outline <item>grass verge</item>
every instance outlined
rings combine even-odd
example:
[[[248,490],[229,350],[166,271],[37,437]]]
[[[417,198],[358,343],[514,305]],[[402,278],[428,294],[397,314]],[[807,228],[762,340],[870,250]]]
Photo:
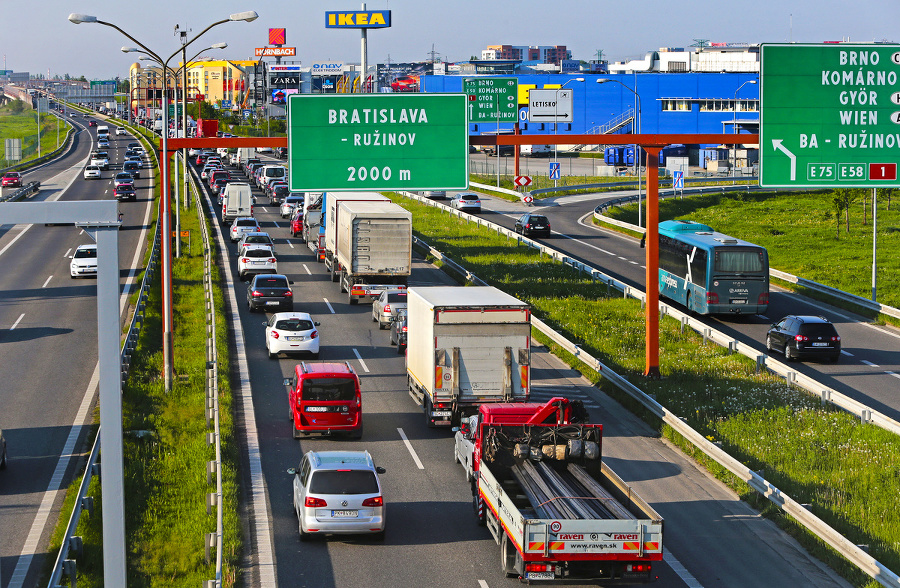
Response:
[[[21,139],[22,159],[17,163],[25,163],[38,158],[37,137],[37,113],[29,107],[20,113],[16,112],[11,103],[0,107],[0,161],[5,161],[5,139],[14,138]],[[53,151],[60,145],[64,144],[66,140],[68,129],[72,126],[64,119],[42,112],[40,117],[41,121],[41,155],[45,155]],[[59,121],[59,130],[57,134],[57,121]],[[59,141],[57,145],[57,136]]]
[[[214,448],[206,444],[207,427],[205,422],[206,336],[203,285],[203,247],[199,219],[194,208],[181,213],[182,230],[190,231],[190,243],[183,243],[182,257],[173,262],[175,333],[174,355],[176,375],[171,393],[165,394],[162,359],[161,295],[159,278],[150,291],[145,320],[123,395],[126,511],[125,515],[128,586],[198,586],[215,577],[214,563],[205,562],[204,535],[215,531],[215,511],[208,516],[205,505],[206,494],[216,489],[206,481],[206,463],[215,458]],[[227,325],[217,321],[218,375],[222,384],[219,397],[222,455],[224,534],[223,586],[235,586],[241,547],[238,486],[239,451],[235,440],[228,372]],[[84,555],[78,559],[78,586],[102,586],[102,500],[96,479],[89,490],[95,502],[95,514],[81,517],[77,533],[84,537]],[[215,315],[224,316],[224,299],[221,290],[215,290]],[[58,552],[59,539],[69,516],[65,515],[50,547]],[[78,482],[70,489],[65,513],[70,512]]]
[[[644,357],[644,316],[638,301],[606,297],[606,285],[595,284],[577,272],[484,227],[470,223],[398,195],[395,200],[413,213],[415,234],[491,284],[531,304],[536,315],[656,399],[753,470],[762,470],[766,478],[800,503],[810,503],[813,511],[855,544],[868,544],[871,554],[891,569],[900,569],[900,515],[894,507],[900,486],[900,438],[871,425],[863,425],[851,415],[819,405],[818,400],[769,373],[757,374],[755,362],[714,345],[707,345],[692,331],[681,332],[680,324],[667,316],[660,323],[660,367],[664,380],[645,380],[642,375]],[[625,395],[579,364],[575,358],[557,348],[553,351],[574,367],[584,370],[604,391],[640,415],[735,490],[743,498],[787,530],[811,551],[859,587],[870,583],[868,578],[746,485],[703,456]],[[538,340],[555,347],[540,334]]]

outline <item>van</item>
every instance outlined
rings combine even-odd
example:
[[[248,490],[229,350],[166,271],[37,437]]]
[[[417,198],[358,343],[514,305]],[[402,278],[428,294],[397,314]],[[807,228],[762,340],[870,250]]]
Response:
[[[277,179],[286,180],[287,171],[285,167],[280,165],[265,165],[262,169],[260,176],[260,188],[264,188],[271,179]]]
[[[541,144],[529,145],[523,144],[519,153],[523,156],[542,157],[540,156],[548,157],[552,154],[552,145]]]
[[[235,219],[239,217],[253,217],[252,195],[250,184],[243,182],[237,183],[228,183],[222,190],[222,199],[223,203],[222,216],[223,223],[230,223]]]
[[[292,437],[298,439],[305,435],[321,435],[346,434],[357,439],[362,437],[363,429],[360,384],[358,376],[348,362],[322,363],[300,362],[294,369],[293,378],[283,380],[288,390],[289,409],[292,421]]]
[[[105,125],[99,125],[97,128],[97,135],[98,139],[101,138],[109,138],[109,127]]]

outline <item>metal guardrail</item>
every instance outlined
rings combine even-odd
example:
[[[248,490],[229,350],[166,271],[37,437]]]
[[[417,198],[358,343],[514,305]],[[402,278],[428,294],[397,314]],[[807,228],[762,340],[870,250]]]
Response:
[[[87,508],[89,514],[93,512],[93,498],[86,496],[93,476],[99,475],[101,466],[97,462],[100,446],[99,426],[96,436],[75,501],[75,505],[62,539],[60,550],[55,561],[48,584],[48,588],[62,588],[61,581],[63,573],[68,577],[72,586],[76,586],[76,573],[77,561],[68,557],[73,550],[79,556],[82,552],[82,538],[75,535],[82,511]],[[158,263],[161,244],[161,223],[158,222],[151,251],[129,327],[123,341],[120,356],[121,379],[125,384],[133,353],[143,326],[146,303]]]
[[[698,449],[732,473],[796,520],[808,530],[869,576],[884,586],[891,588],[900,588],[900,577],[861,548],[851,542],[805,507],[721,449],[687,424],[679,417],[661,405],[626,379],[551,328],[545,323],[532,315],[532,325],[577,359],[633,398],[675,430]],[[420,239],[416,239],[416,244],[433,256],[463,275],[467,281],[481,285],[486,285],[484,281]]]
[[[15,201],[21,198],[29,196],[40,191],[40,182],[36,181],[33,181],[21,187],[17,190],[8,194],[7,196],[0,198],[0,202],[10,202]]]
[[[863,308],[896,318],[900,318],[900,309],[886,305],[849,293],[806,279],[795,276],[779,270],[770,269],[770,276],[776,278],[780,279],[837,299],[848,303],[857,305]]]

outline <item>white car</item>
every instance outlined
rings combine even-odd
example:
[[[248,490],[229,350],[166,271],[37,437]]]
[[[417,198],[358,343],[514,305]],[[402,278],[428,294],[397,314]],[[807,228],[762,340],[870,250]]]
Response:
[[[115,134],[118,135],[126,135],[126,130],[122,127],[117,127],[115,131]]]
[[[70,275],[73,279],[81,276],[90,275],[96,276],[97,272],[97,244],[86,244],[78,247],[70,258]]]
[[[240,280],[243,281],[249,276],[257,274],[277,274],[277,259],[271,247],[262,245],[248,245],[241,248],[241,252],[238,258],[238,271]]]
[[[274,241],[268,233],[260,231],[261,232],[249,232],[243,234],[237,246],[239,256],[244,246],[255,245],[262,245],[274,249]]]
[[[272,147],[258,147],[255,149],[257,153],[273,153],[274,151]]]
[[[83,173],[83,179],[102,179],[100,166],[95,165],[87,165]]]
[[[304,196],[287,196],[284,200],[280,207],[280,213],[282,218],[288,218],[292,216],[292,213],[295,207],[303,205],[304,200]]]
[[[471,192],[462,192],[453,196],[451,202],[451,206],[461,211],[481,213],[481,202],[478,194]]]
[[[265,323],[265,336],[267,352],[270,359],[275,359],[279,353],[300,353],[311,354],[314,359],[318,359],[320,350],[320,340],[317,327],[319,323],[314,321],[308,313],[298,312],[279,312],[272,315]]]
[[[252,217],[238,217],[233,222],[230,231],[230,237],[232,242],[238,242],[245,233],[254,232],[262,232],[256,219]]]
[[[91,155],[90,165],[98,166],[100,169],[104,170],[108,169],[109,165],[109,158],[107,153],[103,152],[97,152]]]
[[[384,540],[386,512],[381,485],[378,475],[386,472],[384,468],[375,466],[372,456],[366,451],[310,451],[305,454],[298,468],[289,468],[288,473],[293,475],[293,505],[298,518],[301,542],[307,540],[313,535],[344,534],[373,534],[376,540]]]

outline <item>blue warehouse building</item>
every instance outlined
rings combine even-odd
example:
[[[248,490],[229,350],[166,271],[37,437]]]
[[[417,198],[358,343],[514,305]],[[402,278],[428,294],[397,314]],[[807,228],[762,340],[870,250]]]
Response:
[[[558,88],[564,84],[566,89],[573,90],[573,121],[569,123],[527,123],[527,108],[520,108],[520,133],[525,134],[579,134],[608,132],[658,134],[684,134],[759,133],[759,89],[757,73],[705,73],[650,73],[561,75],[557,74],[537,74],[515,75],[520,86],[531,85],[537,88]],[[463,75],[428,75],[421,77],[421,92],[462,92]],[[496,123],[469,124],[470,134],[497,132]],[[513,123],[501,123],[498,128],[511,132]],[[640,97],[640,117],[636,96],[622,85],[633,89]],[[688,148],[710,148],[716,145],[693,145]],[[620,82],[596,83],[603,78]]]

